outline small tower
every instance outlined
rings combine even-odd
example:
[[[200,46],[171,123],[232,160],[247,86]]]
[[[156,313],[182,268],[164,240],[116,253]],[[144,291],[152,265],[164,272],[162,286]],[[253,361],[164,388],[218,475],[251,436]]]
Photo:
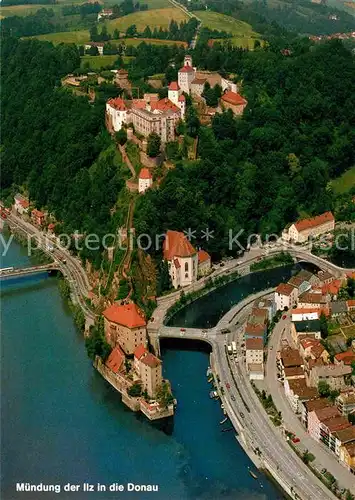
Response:
[[[178,82],[174,81],[175,82],[171,82],[168,89],[168,99],[173,103],[176,105],[178,105],[179,95],[180,88],[178,84]]]
[[[181,112],[181,117],[183,120],[185,116],[186,106],[186,100],[184,95],[182,93],[179,97],[178,102],[178,107],[180,108]]]
[[[192,67],[192,57],[190,55],[186,55],[184,58],[184,66]]]
[[[139,193],[143,193],[152,186],[153,182],[153,179],[151,174],[148,168],[144,167],[143,167],[140,172],[138,180],[138,189]]]

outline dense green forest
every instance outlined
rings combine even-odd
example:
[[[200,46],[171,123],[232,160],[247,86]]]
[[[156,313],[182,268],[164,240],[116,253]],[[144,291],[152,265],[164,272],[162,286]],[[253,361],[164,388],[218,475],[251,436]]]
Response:
[[[196,231],[196,244],[201,244],[216,256],[226,250],[229,229],[235,234],[242,228],[248,233],[253,232],[270,233],[279,232],[286,224],[302,215],[312,215],[334,208],[335,200],[328,181],[355,163],[355,62],[351,52],[345,49],[339,40],[315,46],[305,39],[292,45],[292,56],[283,56],[277,47],[251,52],[223,47],[197,47],[194,56],[194,62],[209,69],[219,69],[236,72],[243,83],[243,93],[250,102],[242,119],[236,119],[230,112],[215,115],[211,128],[200,127],[198,149],[201,160],[193,162],[179,161],[175,170],[170,172],[157,190],[152,190],[139,200],[136,215],[136,227],[139,232],[160,233],[169,228],[186,230],[190,227]],[[214,238],[207,243],[202,237],[202,231],[207,227],[214,231]]]

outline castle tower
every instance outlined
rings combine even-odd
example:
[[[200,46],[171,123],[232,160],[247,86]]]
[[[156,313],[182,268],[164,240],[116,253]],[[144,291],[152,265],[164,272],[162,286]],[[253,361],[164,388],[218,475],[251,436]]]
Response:
[[[175,81],[170,83],[168,91],[168,99],[173,103],[178,106],[179,98],[179,94],[180,88],[178,84],[179,83]]]
[[[186,55],[184,58],[184,66],[187,66],[192,67],[192,57],[190,55]]]

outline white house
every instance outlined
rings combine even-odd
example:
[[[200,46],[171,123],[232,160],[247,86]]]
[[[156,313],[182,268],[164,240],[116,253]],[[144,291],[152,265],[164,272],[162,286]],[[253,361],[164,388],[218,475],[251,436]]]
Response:
[[[292,320],[293,322],[311,320],[318,320],[320,316],[320,310],[315,308],[307,308],[303,309],[299,308],[297,309],[293,309],[292,312]]]
[[[276,310],[283,310],[286,308],[290,309],[297,304],[297,300],[298,294],[297,288],[296,288],[289,284],[281,283],[276,289],[274,294],[274,298]]]
[[[138,183],[138,189],[139,193],[143,193],[152,186],[153,182],[153,179],[149,169],[144,167],[145,168],[142,168],[139,174]]]
[[[314,238],[334,230],[335,226],[335,220],[333,215],[330,211],[311,218],[301,220],[295,223],[288,227],[283,231],[282,238],[288,241],[291,241],[297,243],[302,243],[306,242],[309,238],[313,237]]]
[[[168,230],[165,236],[163,251],[164,259],[168,261],[169,272],[174,288],[183,287],[189,285],[197,280],[198,266],[198,253],[183,233],[176,231]]]
[[[19,214],[28,213],[29,211],[29,200],[20,194],[16,194],[14,198],[14,208]]]
[[[263,364],[264,349],[264,345],[263,338],[249,338],[245,340],[246,354],[246,362],[247,366],[250,364]]]
[[[119,131],[124,123],[126,123],[127,113],[127,108],[125,104],[124,100],[119,97],[117,98],[113,98],[108,100],[106,104],[106,112],[109,120],[110,120],[112,127],[114,131]]]
[[[84,45],[85,52],[89,50],[90,50],[91,47],[97,47],[99,55],[103,55],[104,43],[100,42],[91,42],[86,44],[85,43],[85,47]]]
[[[113,16],[113,10],[111,9],[103,9],[98,13],[97,17],[97,21],[101,21],[99,20],[104,19],[109,18]]]

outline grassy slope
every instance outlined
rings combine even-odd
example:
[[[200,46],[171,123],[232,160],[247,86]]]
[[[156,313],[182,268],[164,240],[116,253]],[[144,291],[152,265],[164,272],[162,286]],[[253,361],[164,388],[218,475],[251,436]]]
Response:
[[[154,10],[137,12],[124,17],[105,22],[109,33],[112,33],[116,28],[120,31],[124,31],[131,25],[135,24],[139,32],[143,31],[148,24],[152,30],[156,27],[168,28],[172,19],[180,23],[182,21],[188,20],[188,18],[180,9],[174,8],[168,8],[164,9],[156,9]]]
[[[99,70],[104,67],[112,65],[114,62],[118,57],[118,55],[112,55],[94,56],[86,55],[81,57],[81,67],[84,67],[85,62],[89,62],[90,64],[90,68],[94,70]]]
[[[355,166],[345,172],[339,177],[338,178],[333,180],[331,184],[333,189],[335,193],[340,194],[344,193],[348,191],[353,187],[355,186]]]
[[[89,30],[82,30],[81,31],[61,32],[44,34],[42,35],[38,35],[31,38],[36,38],[40,40],[50,41],[56,44],[63,42],[64,43],[69,43],[84,44],[90,40]]]

